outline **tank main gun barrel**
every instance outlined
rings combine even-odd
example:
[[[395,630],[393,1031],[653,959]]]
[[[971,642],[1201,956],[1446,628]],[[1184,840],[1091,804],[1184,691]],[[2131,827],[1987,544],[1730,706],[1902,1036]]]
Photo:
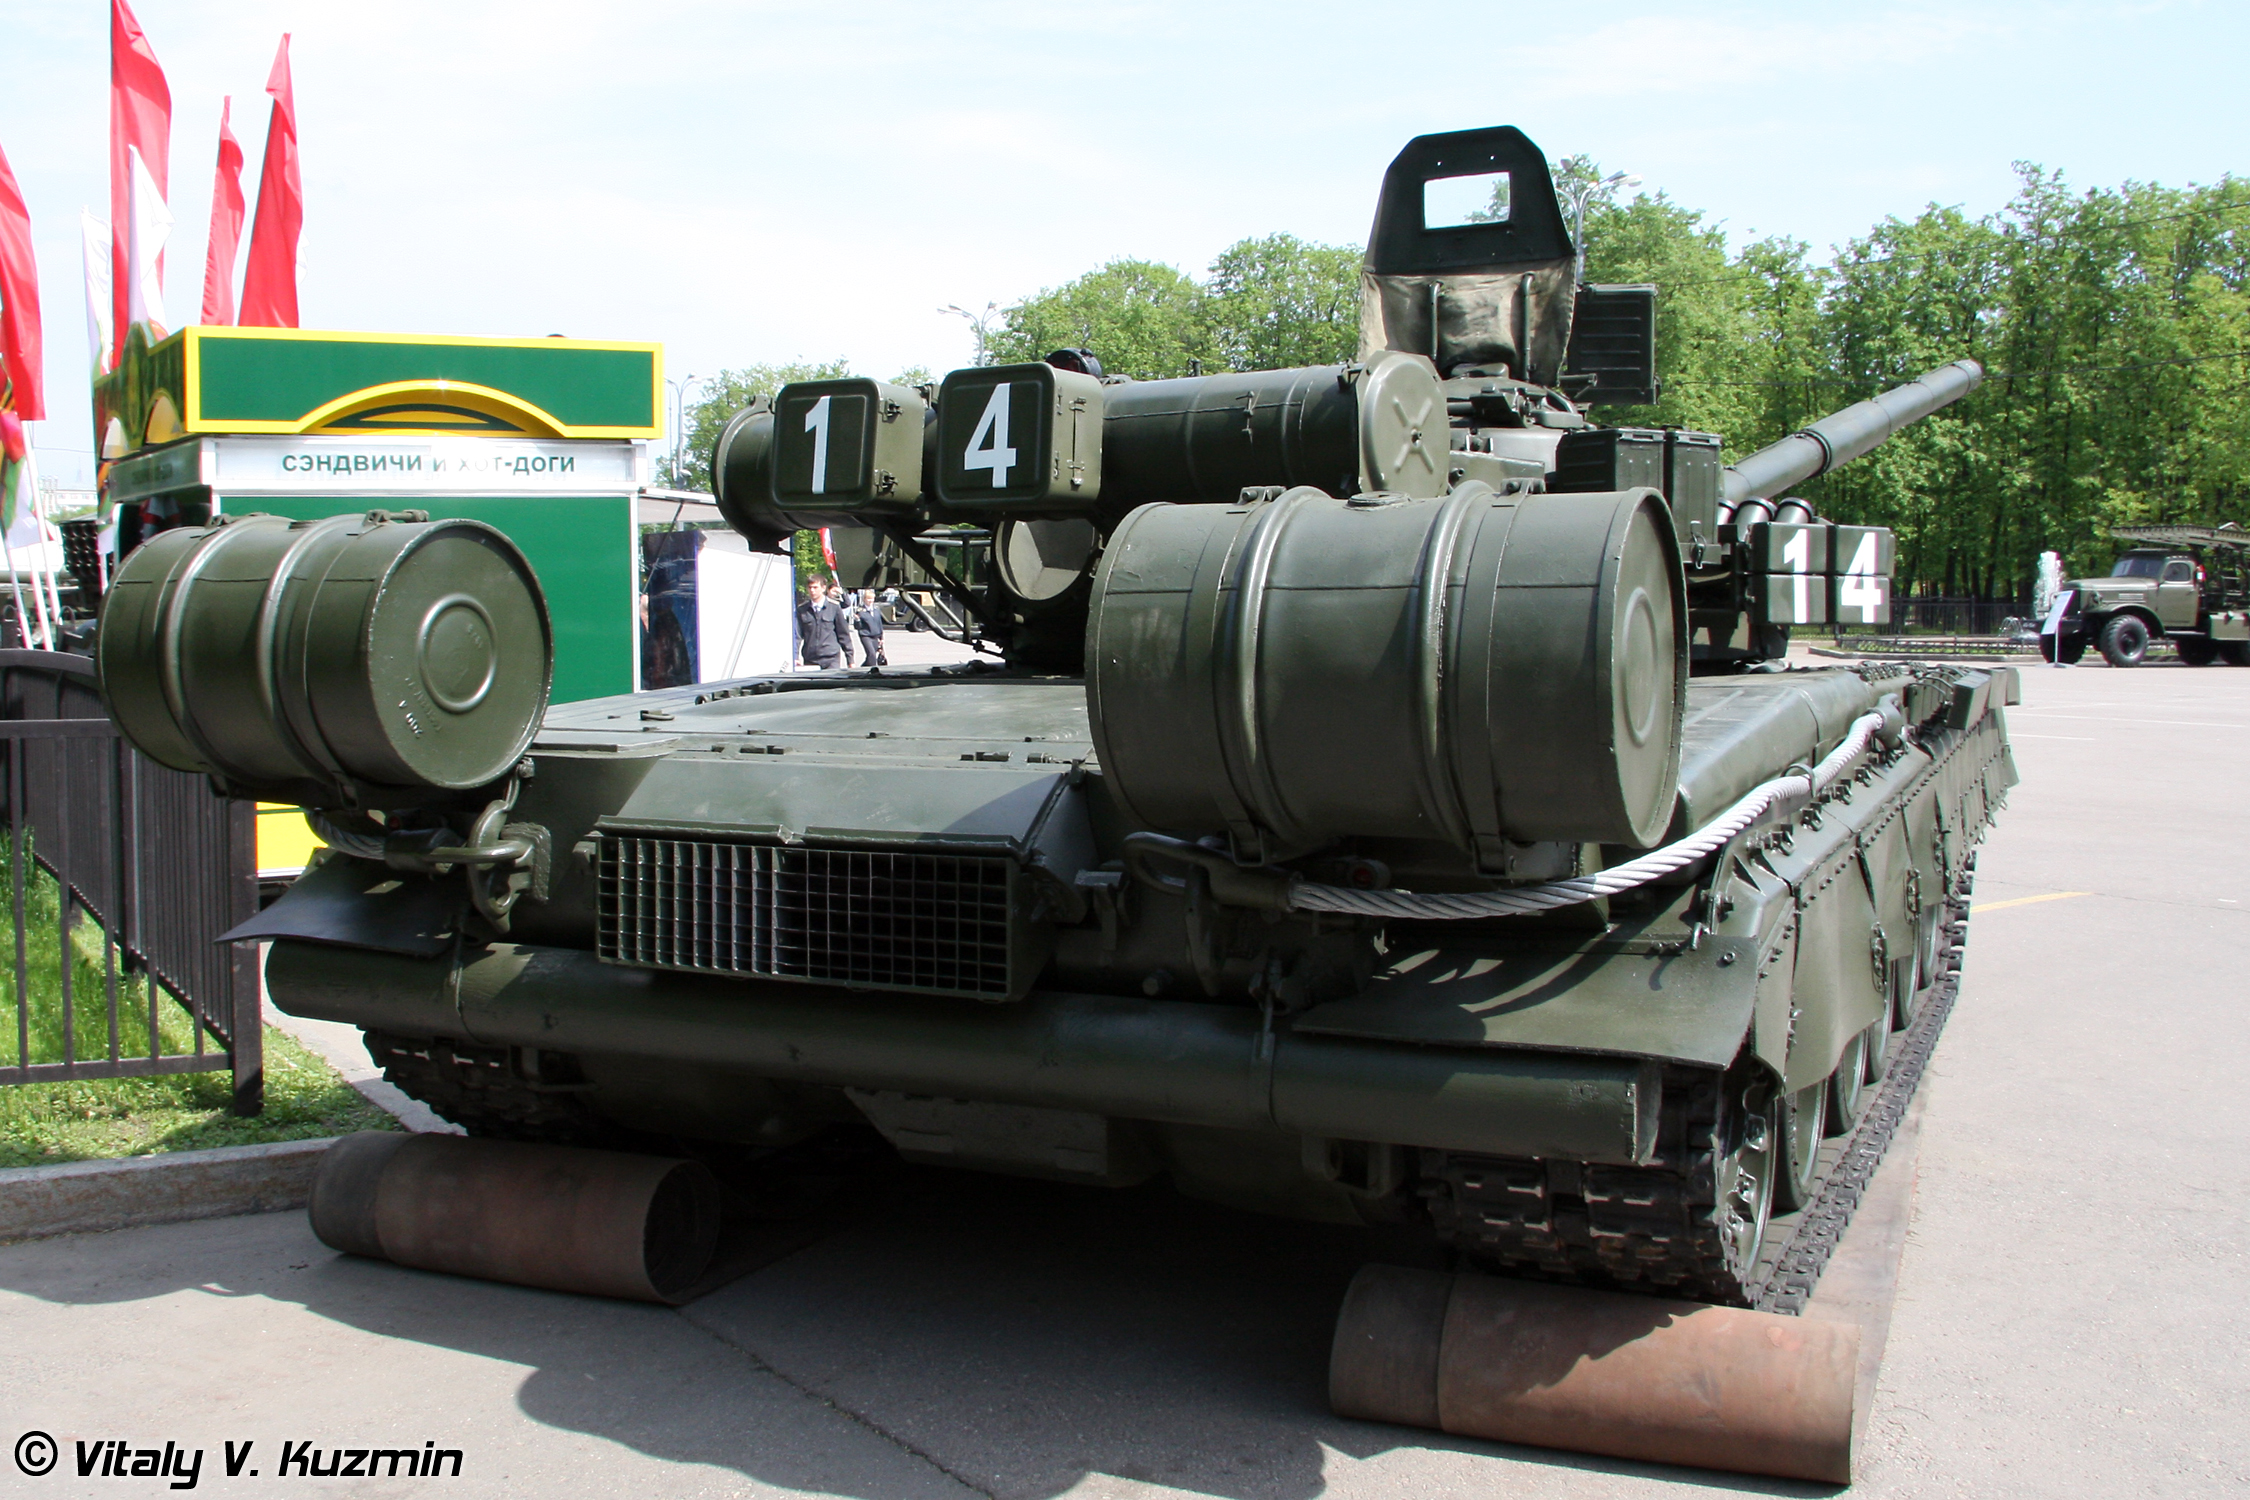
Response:
[[[1977,361],[1962,358],[1906,384],[1827,416],[1726,468],[1722,501],[1731,507],[1753,497],[1772,497],[1876,448],[1900,430],[1963,397],[1980,384],[1985,370]]]

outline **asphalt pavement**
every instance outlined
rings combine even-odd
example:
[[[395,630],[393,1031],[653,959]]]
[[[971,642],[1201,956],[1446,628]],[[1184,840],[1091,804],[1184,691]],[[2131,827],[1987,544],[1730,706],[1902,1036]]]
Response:
[[[0,1458],[0,1494],[157,1494],[174,1481],[74,1478],[78,1442],[205,1449],[198,1490],[237,1493],[722,1496],[806,1492],[855,1497],[1141,1495],[1168,1489],[1240,1500],[1826,1492],[1817,1488],[1520,1449],[1332,1418],[1322,1389],[1331,1320],[1356,1266],[1414,1252],[1373,1232],[1298,1226],[1184,1202],[1158,1188],[1121,1193],[911,1170],[867,1187],[831,1233],[679,1312],[474,1283],[333,1255],[290,1213],[0,1247],[0,1443],[36,1427],[60,1440],[57,1472],[31,1480]],[[1907,1228],[1856,1495],[2239,1495],[2250,1482],[2249,1093],[2239,1085],[2250,940],[2250,669],[2026,669],[2025,704],[2009,713],[2023,778],[1981,856],[1961,997],[1924,1081],[1918,1147],[1889,1165]],[[274,1480],[283,1447],[424,1447],[462,1450],[459,1479]],[[223,1477],[228,1441],[253,1443],[237,1480]]]

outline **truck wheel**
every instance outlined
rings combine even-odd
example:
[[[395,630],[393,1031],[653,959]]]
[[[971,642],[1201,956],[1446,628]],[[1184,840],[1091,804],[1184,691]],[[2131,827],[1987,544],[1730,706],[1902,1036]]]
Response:
[[[2128,668],[2141,664],[2147,653],[2150,638],[2147,625],[2135,615],[2117,615],[2103,627],[2098,642],[2101,653],[2111,667]]]
[[[2231,666],[2250,666],[2250,641],[2229,641],[2217,643],[2222,656]]]
[[[2175,648],[2182,662],[2190,666],[2199,667],[2211,665],[2219,656],[2219,644],[2204,636],[2183,635],[2173,638]]]
[[[2083,634],[2063,633],[2058,635],[2040,635],[2039,640],[2040,655],[2045,662],[2052,664],[2058,661],[2066,665],[2074,665],[2082,659],[2087,646],[2087,639]]]

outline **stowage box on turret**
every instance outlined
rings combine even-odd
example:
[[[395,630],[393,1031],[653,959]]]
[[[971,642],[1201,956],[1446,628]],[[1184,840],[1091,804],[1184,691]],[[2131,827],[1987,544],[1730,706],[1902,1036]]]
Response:
[[[99,664],[119,722],[149,754],[241,794],[314,807],[333,852],[240,935],[270,939],[270,995],[287,1013],[360,1025],[391,1080],[476,1134],[594,1143],[646,1135],[768,1152],[843,1123],[872,1127],[910,1160],[1099,1184],[1167,1178],[1185,1193],[1281,1215],[1411,1225],[1472,1262],[1741,1305],[1765,1294],[1772,1220],[1812,1200],[1890,1046],[1950,962],[1979,835],[2013,777],[2002,715],[2013,674],[1888,665],[1783,671],[1790,624],[1889,618],[1890,533],[1823,521],[1786,491],[1973,388],[1981,372],[1964,360],[1728,466],[1713,435],[1592,426],[1589,406],[1653,397],[1652,293],[1573,284],[1573,249],[1540,151],[1503,127],[1414,140],[1387,173],[1363,273],[1362,352],[1342,366],[1119,381],[1078,350],[1047,363],[958,370],[933,387],[839,379],[789,387],[729,423],[711,464],[726,515],[762,546],[805,526],[870,526],[944,582],[932,538],[958,522],[991,530],[990,577],[955,599],[984,655],[957,667],[815,672],[547,707],[545,606],[518,552],[490,528],[386,513],[310,524],[255,517],[164,537],[126,559],[104,609]],[[1507,179],[1506,218],[1452,222],[1439,209],[1457,179]]]

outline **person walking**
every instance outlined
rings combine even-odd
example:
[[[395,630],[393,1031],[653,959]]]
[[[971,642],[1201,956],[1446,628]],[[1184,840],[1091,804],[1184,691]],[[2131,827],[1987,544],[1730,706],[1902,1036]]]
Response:
[[[807,665],[823,669],[852,665],[853,657],[846,610],[828,596],[826,581],[816,576],[805,585],[805,600],[797,607],[797,629],[800,659]]]
[[[887,654],[883,646],[884,626],[880,606],[872,589],[862,589],[858,596],[858,606],[853,613],[853,628],[859,638],[861,659],[870,666],[887,665]]]

